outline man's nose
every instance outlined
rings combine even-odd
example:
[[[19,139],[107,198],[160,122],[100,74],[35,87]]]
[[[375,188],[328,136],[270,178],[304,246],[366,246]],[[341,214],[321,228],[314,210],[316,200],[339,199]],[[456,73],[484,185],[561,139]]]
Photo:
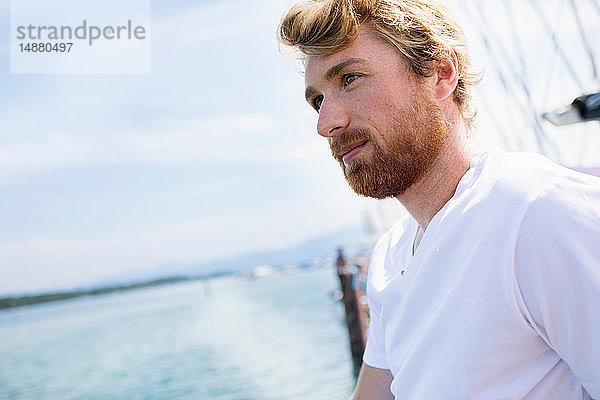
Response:
[[[337,135],[347,127],[348,123],[348,113],[344,106],[339,102],[332,99],[323,99],[319,112],[319,116],[317,126],[317,130],[320,135],[327,138],[331,138]]]

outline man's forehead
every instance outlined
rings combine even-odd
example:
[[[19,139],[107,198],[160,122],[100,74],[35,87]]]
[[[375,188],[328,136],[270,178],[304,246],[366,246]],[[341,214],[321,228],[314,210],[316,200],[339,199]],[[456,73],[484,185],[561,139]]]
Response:
[[[362,28],[361,28],[357,37],[350,45],[336,52],[324,55],[307,55],[305,61],[305,74],[321,72],[324,75],[326,69],[331,66],[341,61],[346,58],[363,58],[360,50],[364,47],[363,42],[369,39],[363,36],[371,36]]]
[[[305,80],[307,87],[310,82],[325,78],[331,78],[330,69],[334,68],[334,72],[339,72],[334,67],[342,63],[346,66],[353,64],[362,64],[362,66],[373,66],[378,63],[378,60],[389,60],[389,56],[393,54],[399,56],[396,49],[389,43],[382,40],[375,35],[369,27],[360,27],[357,38],[350,45],[343,49],[331,54],[312,56],[306,56],[305,63]]]

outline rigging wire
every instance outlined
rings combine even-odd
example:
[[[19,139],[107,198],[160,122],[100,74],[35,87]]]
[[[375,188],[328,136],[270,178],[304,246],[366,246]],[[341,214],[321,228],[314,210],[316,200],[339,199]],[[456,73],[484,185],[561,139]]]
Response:
[[[527,77],[527,69],[525,60],[523,55],[524,53],[520,45],[521,42],[518,37],[518,32],[517,27],[514,22],[514,10],[512,7],[512,0],[504,0],[505,11],[510,24],[510,28],[512,35],[513,42],[513,46],[517,53],[517,57],[519,61],[522,76]]]
[[[509,137],[506,133],[495,114],[494,109],[487,101],[482,91],[480,91],[484,108],[486,108],[490,116],[491,121],[495,126],[500,138],[504,143],[507,149],[513,149],[513,146],[509,139]],[[511,91],[503,73],[499,67],[494,69],[499,80],[504,90],[508,95],[516,98]],[[489,45],[485,36],[479,27],[478,28],[480,32],[479,35],[484,43],[484,47],[489,54]],[[512,108],[506,108],[511,114],[509,119],[513,121],[518,120],[514,117]],[[458,4],[467,14],[471,14],[464,4]],[[521,139],[519,136],[519,145],[523,144]]]
[[[590,0],[592,4],[595,8],[599,15],[600,17],[600,4],[596,1],[598,0]]]
[[[536,10],[544,28],[550,36],[553,43],[554,43],[555,49],[560,56],[568,70],[572,78],[579,87],[580,91],[584,92],[584,88],[576,73],[559,43],[555,33],[550,26],[543,13],[539,5],[537,0],[528,0]]]
[[[594,81],[597,83],[599,82],[598,72],[596,66],[596,62],[594,54],[592,49],[590,46],[585,33],[576,4],[574,0],[570,0],[570,2],[582,41],[583,45],[587,52],[592,66],[592,73]],[[589,129],[582,137],[579,154],[584,154],[589,147],[590,135],[589,136]]]
[[[528,75],[527,65],[525,59],[523,50],[521,46],[521,41],[519,40],[517,26],[515,23],[514,10],[512,6],[512,0],[504,0],[504,6],[507,18],[509,22],[512,35],[513,43],[514,48],[517,53],[517,57],[519,62],[521,71],[520,70],[521,76],[526,78]],[[523,144],[522,135],[516,135],[518,139],[518,145],[520,149]]]
[[[538,144],[539,153],[546,154],[546,145],[550,146],[551,149],[554,154],[555,159],[560,160],[560,153],[555,143],[548,138],[543,127],[537,110],[535,106],[531,92],[527,83],[521,75],[517,72],[510,59],[507,55],[508,53],[500,41],[496,40],[495,43],[501,54],[505,55],[504,59],[505,59],[511,74],[522,90],[525,95],[530,114],[533,118],[532,122],[533,128]],[[475,2],[476,8],[478,11],[482,23],[491,31],[489,22],[479,2]],[[484,44],[488,50],[488,54],[500,65],[497,60],[493,51],[487,40],[484,40]],[[528,115],[526,110],[523,115]],[[485,34],[481,37],[485,38]]]
[[[550,100],[551,99],[550,95],[552,88],[552,84],[554,77],[556,71],[558,54],[554,46],[554,57],[552,57],[552,64],[548,63],[547,73],[547,77],[546,82],[544,86],[544,96],[541,98],[546,100],[545,101],[543,109],[548,109]],[[554,29],[557,35],[562,27],[563,17],[563,10],[565,2],[566,1],[562,0],[560,4],[558,12],[556,16],[556,20],[554,25],[556,29]]]
[[[581,36],[582,42],[587,52],[591,62],[592,66],[592,72],[594,80],[598,82],[598,72],[596,67],[596,63],[595,59],[594,54],[590,46],[583,28],[577,7],[574,0],[570,0],[570,4],[571,4],[575,19]]]
[[[501,63],[497,60],[492,47],[480,24],[478,28],[480,32],[480,38],[483,42],[484,48],[488,56],[496,65],[494,70],[500,83],[507,95],[513,98],[515,104],[520,102],[519,98],[511,88],[510,81],[506,77],[501,67]],[[536,134],[536,141],[538,146],[538,150],[541,154],[544,152],[541,140],[537,134],[537,130],[533,129]],[[469,14],[472,14],[466,4],[463,4],[463,9]],[[522,112],[526,120],[528,119],[528,115],[524,110]],[[471,20],[477,20],[471,15]],[[511,118],[512,122],[517,119]]]

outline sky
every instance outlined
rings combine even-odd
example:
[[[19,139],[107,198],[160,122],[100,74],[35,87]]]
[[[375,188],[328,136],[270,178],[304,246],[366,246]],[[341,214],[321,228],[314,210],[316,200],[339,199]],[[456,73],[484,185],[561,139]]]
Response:
[[[275,38],[277,22],[292,2],[285,0],[151,1],[151,72],[147,74],[10,74],[10,2],[0,2],[0,279],[0,295],[68,289],[176,263],[202,263],[252,252],[282,249],[318,236],[362,225],[366,215],[371,215],[380,229],[390,226],[404,210],[392,200],[382,202],[358,197],[348,188],[337,164],[331,157],[325,140],[316,134],[316,113],[304,103],[302,67],[292,53],[279,51]],[[511,150],[541,151],[568,165],[600,165],[598,123],[557,129],[542,121],[547,143],[540,149],[532,132],[532,115],[570,102],[575,95],[598,88],[567,1],[545,0],[543,10],[569,58],[580,60],[575,67],[582,85],[568,75],[534,10],[534,1],[483,2],[481,14],[475,0],[456,0],[455,4],[471,46],[474,62],[484,73],[483,82],[473,94],[479,110],[479,141]],[[585,32],[591,43],[600,43],[597,0],[577,0]],[[530,97],[525,96],[522,80],[527,81]],[[507,5],[513,8],[513,19],[499,17],[509,15]],[[600,56],[597,44],[593,50],[597,61]],[[481,38],[487,35],[488,49]]]

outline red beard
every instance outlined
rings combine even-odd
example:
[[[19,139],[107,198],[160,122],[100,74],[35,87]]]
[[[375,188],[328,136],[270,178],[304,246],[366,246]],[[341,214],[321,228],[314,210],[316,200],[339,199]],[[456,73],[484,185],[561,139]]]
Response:
[[[398,111],[390,119],[390,125],[381,130],[385,135],[375,136],[367,129],[346,130],[331,139],[330,144],[333,156],[337,159],[341,166],[347,181],[355,192],[363,196],[381,199],[398,196],[421,178],[430,168],[439,155],[446,141],[447,126],[442,112],[424,89],[417,91],[412,102],[412,107]],[[342,148],[364,140],[368,141],[364,151],[371,147],[371,152],[367,155],[359,154],[345,165],[339,153]]]

